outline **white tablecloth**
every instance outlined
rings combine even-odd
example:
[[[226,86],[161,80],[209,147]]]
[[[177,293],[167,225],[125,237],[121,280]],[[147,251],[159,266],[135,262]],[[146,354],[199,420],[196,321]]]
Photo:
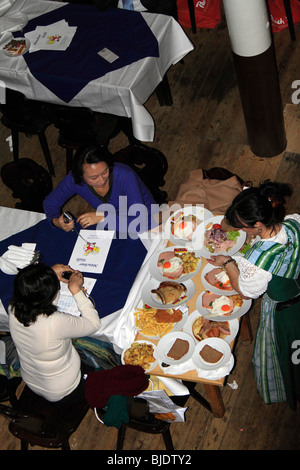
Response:
[[[171,65],[179,61],[193,49],[193,45],[180,26],[171,16],[143,12],[141,13],[159,43],[159,57],[147,57],[127,66],[107,74],[100,78],[92,81],[79,92],[67,105],[74,106],[82,106],[89,107],[95,111],[128,117],[132,118],[133,131],[136,138],[142,141],[153,141],[155,130],[154,120],[144,106],[144,104],[160,82]],[[22,92],[30,99],[34,99],[52,103],[63,104],[65,103],[38,81],[31,73],[23,57],[8,57],[0,51],[0,85],[7,86]],[[16,0],[14,4],[2,15],[8,17],[17,12],[25,13],[31,19],[48,12],[66,5],[65,3],[43,0]],[[6,44],[10,33],[5,33],[0,40],[0,50]],[[3,101],[3,93],[0,88],[0,102]]]

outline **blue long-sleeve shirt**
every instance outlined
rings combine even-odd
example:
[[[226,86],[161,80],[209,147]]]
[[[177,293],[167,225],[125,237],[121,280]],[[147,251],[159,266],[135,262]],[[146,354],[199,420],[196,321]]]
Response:
[[[96,210],[100,212],[105,212],[106,218],[103,223],[98,224],[98,228],[106,228],[120,232],[137,232],[141,233],[153,227],[155,224],[153,220],[153,215],[158,212],[158,207],[150,191],[135,172],[135,171],[128,166],[121,163],[115,163],[112,172],[112,176],[111,189],[108,201],[104,203],[102,199],[95,194],[86,183],[76,184],[71,171],[67,175],[59,184],[44,200],[44,210],[47,217],[50,221],[61,215],[61,208],[72,196],[79,195],[83,198]]]

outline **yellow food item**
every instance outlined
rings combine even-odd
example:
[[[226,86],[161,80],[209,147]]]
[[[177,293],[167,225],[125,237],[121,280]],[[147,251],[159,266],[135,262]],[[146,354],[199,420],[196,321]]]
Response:
[[[243,300],[239,294],[235,294],[235,295],[230,296],[234,303],[234,308],[240,308],[243,304]]]
[[[156,336],[161,337],[173,330],[174,323],[167,323],[157,322],[155,315],[156,315],[157,309],[153,308],[138,308],[134,314],[136,318],[136,325],[140,333],[146,336]]]
[[[136,365],[141,366],[144,370],[148,370],[151,366],[151,364],[155,362],[154,353],[154,349],[153,345],[144,343],[134,342],[129,349],[126,350],[123,357],[125,364]]]
[[[180,257],[183,263],[183,273],[186,274],[196,271],[200,259],[199,257],[195,257],[195,253],[193,252],[188,252],[184,253],[176,254],[176,256]]]

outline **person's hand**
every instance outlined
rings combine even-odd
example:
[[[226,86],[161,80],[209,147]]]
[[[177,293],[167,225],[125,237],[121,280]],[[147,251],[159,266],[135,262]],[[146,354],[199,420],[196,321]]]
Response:
[[[209,260],[208,258],[207,261],[211,264],[215,266],[222,266],[225,262],[231,258],[230,256],[222,255],[212,255]]]
[[[84,228],[86,228],[88,227],[96,224],[103,220],[104,216],[104,214],[100,212],[89,212],[81,215],[77,218],[77,222]]]
[[[73,296],[79,292],[80,292],[81,288],[83,285],[83,275],[82,273],[78,271],[74,271],[74,272],[71,276],[68,282],[68,287]]]
[[[62,278],[62,273],[66,271],[70,271],[75,272],[75,270],[71,268],[70,267],[70,266],[62,264],[56,264],[52,266],[52,268],[55,272],[58,278],[61,282],[68,283],[68,280]]]
[[[52,222],[54,226],[63,230],[67,232],[72,231],[74,228],[74,220],[72,220],[66,223],[64,218],[63,213],[61,216],[57,218],[53,218]]]

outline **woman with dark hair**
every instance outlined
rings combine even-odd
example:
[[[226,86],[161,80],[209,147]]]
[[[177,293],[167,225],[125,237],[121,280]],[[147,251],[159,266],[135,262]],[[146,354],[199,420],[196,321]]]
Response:
[[[52,402],[59,404],[67,405],[84,398],[84,381],[82,377],[80,356],[72,344],[72,339],[90,335],[98,331],[101,326],[99,316],[92,303],[82,291],[83,277],[79,271],[74,271],[70,267],[58,264],[52,268],[40,263],[30,265],[20,271],[16,276],[14,282],[13,296],[9,308],[9,322],[10,332],[19,356],[21,376],[26,384],[37,394]],[[68,283],[68,288],[75,300],[81,315],[75,316],[57,311],[55,304],[55,299],[59,291],[60,285],[59,281],[67,282],[61,276],[65,270],[73,272]]]
[[[150,229],[153,224],[151,213],[151,206],[155,204],[154,198],[148,189],[135,172],[129,167],[121,163],[114,163],[112,156],[106,147],[86,146],[77,150],[74,157],[72,170],[44,200],[44,209],[47,217],[53,225],[66,231],[71,231],[74,227],[74,221],[65,222],[61,209],[64,204],[75,195],[79,195],[86,200],[96,211],[81,214],[76,220],[84,228],[103,222],[107,213],[111,212],[114,217],[115,224],[107,228],[120,230],[120,227],[127,229],[128,225],[134,220],[134,210],[130,214],[130,207],[143,211],[142,218],[143,231]],[[122,200],[121,196],[127,200]]]
[[[254,238],[252,245],[241,260],[238,267],[231,257],[222,255],[212,256],[209,261],[216,266],[224,266],[234,288],[246,298],[258,298],[263,294],[261,306],[261,317],[256,336],[253,358],[255,377],[259,391],[265,403],[288,401],[291,408],[296,410],[296,403],[300,398],[300,365],[295,348],[299,348],[300,330],[300,285],[299,281],[300,265],[300,216],[296,214],[286,216],[285,204],[286,198],[292,194],[292,188],[286,184],[267,182],[258,187],[246,189],[239,194],[228,209],[225,215],[226,222],[235,228],[241,229]]]

